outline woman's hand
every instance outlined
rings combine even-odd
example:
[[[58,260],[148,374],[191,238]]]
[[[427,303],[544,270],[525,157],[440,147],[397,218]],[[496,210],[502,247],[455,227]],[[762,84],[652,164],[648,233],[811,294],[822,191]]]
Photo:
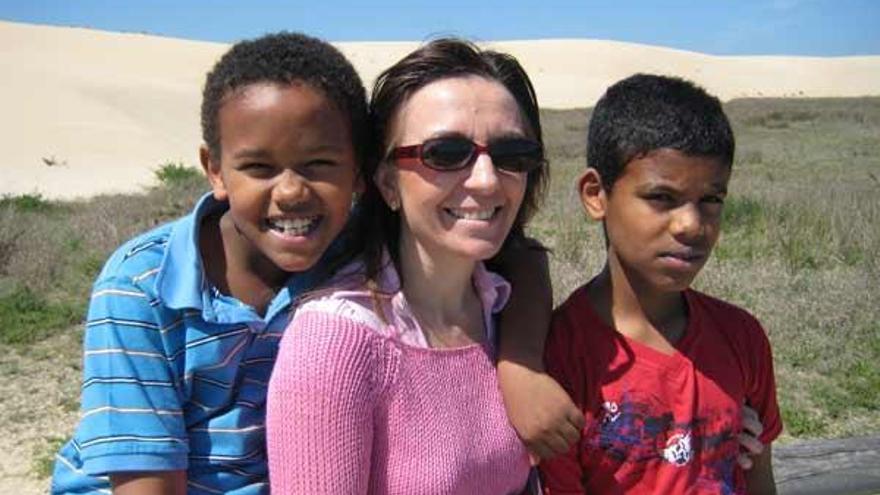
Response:
[[[582,413],[578,410],[562,387],[548,375],[511,361],[501,361],[498,365],[499,382],[509,420],[528,449],[533,464],[537,464],[540,460],[564,453],[579,440],[585,421]]]
[[[763,427],[756,411],[744,403],[742,413],[742,431],[738,437],[740,445],[740,452],[737,460],[739,464],[743,469],[748,470],[753,467],[753,458],[760,456],[764,450],[764,445],[760,442],[759,437],[763,431]]]

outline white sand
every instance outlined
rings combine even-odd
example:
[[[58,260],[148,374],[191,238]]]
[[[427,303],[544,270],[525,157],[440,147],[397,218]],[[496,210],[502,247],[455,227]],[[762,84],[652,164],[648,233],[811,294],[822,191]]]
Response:
[[[199,104],[203,76],[228,45],[72,28],[64,28],[0,22],[0,105],[6,118],[2,119],[3,152],[0,161],[0,194],[38,193],[55,198],[85,197],[102,193],[137,191],[153,182],[153,171],[168,160],[197,166],[197,148],[200,143]],[[811,97],[880,95],[880,56],[823,58],[807,57],[723,57],[650,46],[595,40],[500,41],[489,46],[515,55],[530,73],[543,108],[591,107],[610,83],[636,72],[670,73],[695,80],[723,99],[751,96],[778,97],[796,96]],[[339,43],[339,47],[350,57],[367,84],[383,69],[416,47],[418,43]]]

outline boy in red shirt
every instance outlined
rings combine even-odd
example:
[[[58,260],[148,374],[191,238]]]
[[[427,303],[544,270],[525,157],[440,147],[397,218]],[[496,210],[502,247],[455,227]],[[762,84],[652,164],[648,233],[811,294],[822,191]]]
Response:
[[[714,494],[775,493],[769,445],[782,429],[777,402],[769,342],[759,323],[746,311],[688,288],[718,240],[721,214],[734,154],[734,136],[719,101],[692,83],[671,77],[636,75],[612,85],[593,110],[588,135],[588,167],[579,180],[580,197],[588,216],[603,223],[608,256],[603,271],[577,290],[556,310],[545,353],[548,371],[565,387],[588,420],[577,447],[541,465],[547,494],[577,493]],[[747,473],[737,465],[743,403],[756,410],[765,429],[759,438],[766,446]]]

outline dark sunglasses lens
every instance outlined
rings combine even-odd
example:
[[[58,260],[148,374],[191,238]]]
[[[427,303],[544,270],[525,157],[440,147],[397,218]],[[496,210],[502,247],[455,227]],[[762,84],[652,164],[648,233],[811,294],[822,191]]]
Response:
[[[543,161],[543,153],[540,144],[534,141],[523,139],[512,139],[492,143],[489,147],[491,156],[495,165],[502,169],[517,172],[528,172],[542,165]]]
[[[422,149],[422,161],[430,167],[442,170],[452,170],[461,168],[467,165],[475,149],[473,143],[464,139],[455,139],[444,138],[429,140],[424,143]]]

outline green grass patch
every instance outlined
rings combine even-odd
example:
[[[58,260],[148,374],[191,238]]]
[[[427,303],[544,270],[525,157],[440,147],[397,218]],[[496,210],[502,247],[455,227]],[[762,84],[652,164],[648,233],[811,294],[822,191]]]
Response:
[[[789,407],[781,406],[781,411],[784,427],[788,434],[794,437],[806,437],[811,438],[820,437],[824,435],[827,429],[827,423],[821,419],[818,415],[801,409],[797,406]]]
[[[0,197],[0,209],[5,208],[9,208],[19,212],[44,212],[51,211],[57,208],[56,204],[45,198],[40,193],[32,194],[13,195],[5,194]]]
[[[767,205],[754,198],[734,196],[726,199],[722,212],[722,238],[715,250],[714,256],[722,260],[740,259],[745,260],[752,260],[760,257],[765,248],[766,241]]]
[[[880,411],[880,369],[875,365],[876,361],[871,362],[867,361],[860,361],[855,363],[848,369],[843,378],[843,388],[851,399],[851,405],[871,411]]]
[[[29,344],[40,340],[48,335],[54,330],[81,321],[83,316],[85,300],[79,305],[75,304],[51,302],[29,289],[18,287],[4,295],[0,296],[0,343],[7,344]]]
[[[764,212],[765,206],[757,200],[747,197],[731,197],[726,200],[722,212],[722,225],[725,230],[742,229],[746,229],[753,230],[758,228],[764,219]]]
[[[782,258],[792,272],[803,270],[812,270],[832,264],[836,260],[831,224],[828,217],[810,208],[796,205],[778,205],[773,212],[774,217],[773,221],[774,237],[776,241]]]

